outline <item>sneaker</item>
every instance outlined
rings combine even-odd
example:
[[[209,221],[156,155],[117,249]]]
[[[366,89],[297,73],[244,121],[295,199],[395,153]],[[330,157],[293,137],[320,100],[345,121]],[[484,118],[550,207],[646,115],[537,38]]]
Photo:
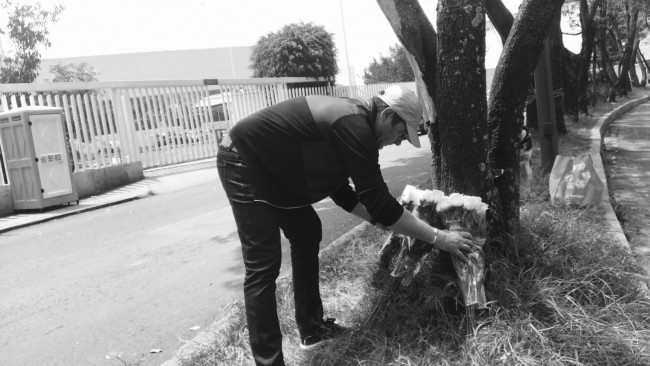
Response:
[[[337,324],[335,324],[335,318],[327,318],[321,325],[321,327],[313,334],[308,335],[301,338],[301,342],[300,347],[304,350],[308,350],[318,346],[339,336],[343,334],[348,331],[348,329]]]

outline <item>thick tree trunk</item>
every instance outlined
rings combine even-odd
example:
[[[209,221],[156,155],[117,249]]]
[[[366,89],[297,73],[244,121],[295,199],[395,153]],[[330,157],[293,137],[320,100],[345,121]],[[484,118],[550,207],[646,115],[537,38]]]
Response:
[[[438,59],[437,120],[439,124],[441,142],[441,190],[448,194],[454,192],[477,196],[487,201],[487,192],[486,183],[490,178],[487,171],[487,111],[485,69],[485,0],[439,0],[437,17],[438,41]]]
[[[489,157],[493,169],[503,169],[503,174],[494,180],[499,193],[500,206],[497,212],[501,214],[500,221],[505,223],[502,233],[511,235],[517,232],[519,224],[519,167],[518,144],[529,77],[537,65],[552,18],[559,12],[565,0],[525,0],[519,8],[520,13],[514,24],[496,68],[490,96],[488,114],[488,127],[491,134]],[[498,229],[491,225],[490,230]],[[498,235],[495,231],[490,235]]]
[[[414,72],[418,86],[418,92],[422,97],[431,123],[428,135],[431,142],[432,158],[431,177],[434,188],[438,188],[440,184],[440,137],[435,109],[436,97],[437,55],[437,35],[433,27],[417,0],[377,0],[378,5],[388,20],[395,33],[407,52],[409,60]]]

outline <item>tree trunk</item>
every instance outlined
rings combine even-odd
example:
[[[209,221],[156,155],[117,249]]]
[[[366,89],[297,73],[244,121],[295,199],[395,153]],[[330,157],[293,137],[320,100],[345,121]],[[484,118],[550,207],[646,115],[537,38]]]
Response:
[[[549,41],[551,61],[552,81],[554,92],[554,99],[556,122],[556,131],[560,134],[566,134],[567,130],[564,118],[563,76],[563,59],[562,55],[564,48],[562,31],[561,30],[561,13],[559,12],[553,17],[549,32]]]
[[[538,63],[552,18],[559,12],[565,0],[525,0],[519,8],[520,12],[514,24],[496,68],[490,96],[488,114],[488,127],[491,134],[489,156],[493,169],[503,170],[503,174],[493,180],[499,193],[499,206],[491,209],[501,215],[500,222],[505,223],[502,233],[512,235],[517,232],[519,224],[519,161],[518,146],[520,129],[528,86],[528,79]],[[493,229],[502,229],[490,225],[491,235],[498,235]]]
[[[440,188],[440,134],[438,130],[439,126],[437,122],[435,107],[436,103],[437,51],[437,35],[433,27],[417,0],[377,0],[378,5],[388,20],[396,35],[404,47],[415,75],[419,93],[422,97],[431,123],[428,135],[431,142],[432,157],[431,172],[432,183],[434,188]]]
[[[501,0],[486,0],[485,4],[486,6],[486,12],[492,23],[499,34],[503,43],[504,45],[514,22],[514,19],[512,15],[505,5],[503,4]]]
[[[559,13],[553,20],[549,34],[550,40],[553,77],[553,83],[555,91],[556,119],[556,128],[558,133],[562,134],[566,133],[566,125],[564,119],[564,81],[565,77],[564,66],[565,52],[571,52],[564,48],[561,29],[561,18]],[[495,28],[499,34],[504,45],[506,41],[514,21],[513,17],[501,0],[486,0],[486,11]],[[525,124],[530,129],[537,130],[538,127],[534,94],[532,93],[533,99],[527,100],[526,107],[526,119]],[[533,75],[530,75],[530,90],[534,90],[534,82]]]
[[[595,42],[597,50],[598,48],[600,66],[602,71],[602,76],[605,82],[612,87],[612,94],[609,99],[613,102],[615,98],[615,84],[618,78],[617,74],[615,70],[607,49],[606,33],[606,29],[602,26],[597,35]],[[594,77],[595,81],[597,79]]]
[[[486,183],[490,178],[487,171],[487,116],[485,56],[485,0],[439,0],[437,17],[438,41],[438,59],[437,120],[439,124],[441,142],[441,190],[447,194],[455,192],[480,197],[487,203],[487,194]]]
[[[593,52],[594,40],[596,33],[596,29],[594,20],[596,12],[603,2],[603,0],[595,0],[591,5],[590,9],[587,0],[580,0],[580,20],[582,28],[582,41],[578,70],[577,74],[578,78],[578,92],[579,112],[588,113],[588,99],[589,69],[591,61],[591,56]]]
[[[640,67],[642,74],[642,78],[640,84],[644,89],[648,81],[648,72],[650,72],[647,68],[645,61],[640,50],[640,48],[637,48],[637,52],[636,54],[638,63]]]
[[[629,74],[632,86],[636,87],[640,87],[641,83],[638,77],[638,75],[636,71],[636,67],[638,50],[640,42],[640,39],[637,38],[635,42],[630,62],[630,66]]]
[[[649,74],[650,74],[650,63],[648,62],[643,54],[639,47],[638,53],[640,57],[640,58],[639,62],[645,65],[646,72]],[[650,78],[650,75],[649,76]]]
[[[595,44],[599,54],[599,60],[601,69],[601,73],[597,79],[594,75],[594,81],[597,85],[600,82],[604,82],[611,87],[607,92],[607,101],[615,103],[616,97],[619,94],[616,89],[616,84],[618,77],[616,70],[614,68],[613,62],[609,54],[607,38],[608,34],[611,37],[610,42],[615,44],[616,42],[613,35],[608,33],[608,31],[605,24],[601,24],[596,34]],[[606,17],[606,9],[604,5],[601,9],[601,17]]]
[[[570,116],[574,120],[578,119],[579,94],[578,89],[578,77],[577,73],[579,65],[580,57],[565,48],[563,51],[563,65],[562,76],[563,74],[564,106],[565,114]]]
[[[619,96],[626,96],[631,90],[629,75],[630,63],[631,62],[634,49],[635,41],[637,34],[637,25],[639,13],[639,9],[635,7],[632,11],[628,29],[627,40],[623,57],[621,61],[622,67],[616,85],[616,89],[620,92]]]

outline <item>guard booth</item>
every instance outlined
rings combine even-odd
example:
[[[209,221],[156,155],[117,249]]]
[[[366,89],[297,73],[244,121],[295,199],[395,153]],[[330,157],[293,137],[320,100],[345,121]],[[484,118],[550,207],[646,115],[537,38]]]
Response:
[[[72,172],[66,147],[64,128],[61,107],[23,107],[0,113],[0,141],[3,147],[5,162],[11,188],[15,210],[37,210],[56,205],[78,201],[77,193],[72,184]]]

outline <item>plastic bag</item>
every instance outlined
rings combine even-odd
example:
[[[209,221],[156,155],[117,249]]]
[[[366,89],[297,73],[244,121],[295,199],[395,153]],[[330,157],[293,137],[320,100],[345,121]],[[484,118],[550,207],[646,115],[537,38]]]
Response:
[[[594,168],[592,159],[589,154],[583,154],[574,158],[558,155],[555,160],[549,180],[549,188],[551,203],[555,204],[576,205],[580,207],[596,206],[600,204],[602,195],[604,189],[604,185]]]

